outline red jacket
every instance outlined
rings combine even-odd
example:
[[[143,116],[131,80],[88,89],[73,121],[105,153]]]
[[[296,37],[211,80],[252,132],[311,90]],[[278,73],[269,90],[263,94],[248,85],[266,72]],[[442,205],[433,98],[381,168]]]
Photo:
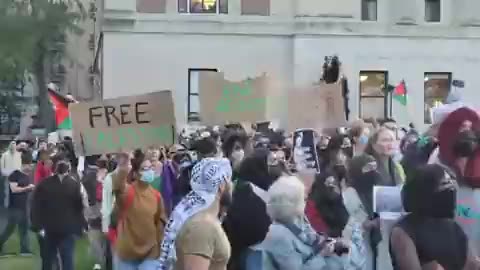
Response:
[[[328,234],[328,230],[329,230],[327,225],[323,220],[323,219],[316,208],[315,203],[313,200],[310,199],[306,201],[305,213],[309,221],[316,232],[319,233]]]
[[[36,185],[46,178],[52,175],[52,171],[51,169],[46,167],[43,162],[38,162],[36,168],[34,176],[34,184]]]

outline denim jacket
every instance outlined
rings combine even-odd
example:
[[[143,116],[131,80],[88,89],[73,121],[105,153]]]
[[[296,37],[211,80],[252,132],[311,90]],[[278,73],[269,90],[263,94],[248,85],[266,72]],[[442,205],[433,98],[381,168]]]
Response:
[[[354,270],[363,269],[356,266],[362,263],[362,257],[359,253],[358,245],[352,244],[350,248],[350,253],[340,257],[338,256],[324,257],[315,252],[313,246],[313,238],[316,234],[307,221],[296,222],[303,232],[299,237],[288,228],[282,224],[274,222],[270,227],[266,237],[260,247],[263,252],[263,270]],[[352,239],[357,238],[362,232],[355,230],[352,233]]]

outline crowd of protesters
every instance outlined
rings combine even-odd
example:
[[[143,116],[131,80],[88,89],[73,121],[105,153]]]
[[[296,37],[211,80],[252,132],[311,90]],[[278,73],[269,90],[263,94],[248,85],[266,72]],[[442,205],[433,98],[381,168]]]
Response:
[[[97,156],[76,157],[71,139],[54,146],[41,141],[35,148],[23,143],[11,143],[0,159],[0,169],[6,183],[4,204],[8,209],[8,224],[0,236],[0,251],[17,226],[20,239],[20,255],[30,256],[29,230],[35,232],[39,241],[42,270],[60,269],[73,270],[75,241],[85,234],[89,240],[91,253],[95,260],[94,269],[137,270],[258,270],[375,270],[391,269],[398,270],[469,270],[480,269],[480,213],[473,213],[480,205],[480,118],[476,112],[466,107],[445,110],[425,134],[420,134],[412,127],[401,130],[392,118],[377,122],[354,121],[347,127],[315,134],[315,150],[318,166],[310,181],[295,163],[293,135],[274,129],[246,131],[240,124],[198,130],[190,135],[181,134],[179,144]],[[401,198],[405,212],[391,227],[385,228],[380,215],[374,210],[373,186],[401,186]],[[469,214],[458,206],[467,201],[472,204]]]

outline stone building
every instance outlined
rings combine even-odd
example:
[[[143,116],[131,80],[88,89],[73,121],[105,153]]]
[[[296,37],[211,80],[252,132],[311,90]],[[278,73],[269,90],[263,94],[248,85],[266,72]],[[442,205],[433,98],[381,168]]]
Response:
[[[342,63],[342,73],[347,77],[350,94],[349,105],[352,117],[392,117],[404,124],[411,122],[421,126],[430,122],[430,108],[442,101],[452,88],[452,81],[464,81],[463,97],[473,105],[480,105],[480,97],[476,89],[480,84],[480,76],[476,75],[480,59],[480,1],[476,0],[236,0],[104,0],[96,2],[99,10],[96,63],[101,75],[100,81],[103,99],[168,89],[174,90],[177,121],[182,124],[195,119],[199,109],[197,75],[200,70],[223,71],[228,79],[239,80],[266,72],[280,79],[284,85],[280,92],[316,82],[320,79],[324,56],[337,55]],[[397,102],[383,90],[405,81],[408,93],[408,101],[406,106]]]

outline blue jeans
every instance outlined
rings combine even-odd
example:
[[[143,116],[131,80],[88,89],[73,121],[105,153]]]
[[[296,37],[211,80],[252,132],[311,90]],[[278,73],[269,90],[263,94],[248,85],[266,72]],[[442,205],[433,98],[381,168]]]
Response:
[[[148,259],[136,261],[128,261],[120,259],[116,254],[114,257],[114,270],[155,270],[159,269],[160,265],[158,260],[154,259]]]
[[[63,270],[74,270],[74,257],[75,241],[75,237],[73,234],[71,235],[60,236],[47,233],[44,239],[44,256],[42,259],[42,270],[51,270],[53,266],[57,260],[57,254],[60,254],[61,268]]]
[[[7,211],[8,222],[6,226],[4,231],[0,234],[0,251],[13,233],[18,225],[18,230],[20,241],[20,253],[29,253],[30,251],[29,239],[28,230],[28,219],[26,210],[12,208]]]

